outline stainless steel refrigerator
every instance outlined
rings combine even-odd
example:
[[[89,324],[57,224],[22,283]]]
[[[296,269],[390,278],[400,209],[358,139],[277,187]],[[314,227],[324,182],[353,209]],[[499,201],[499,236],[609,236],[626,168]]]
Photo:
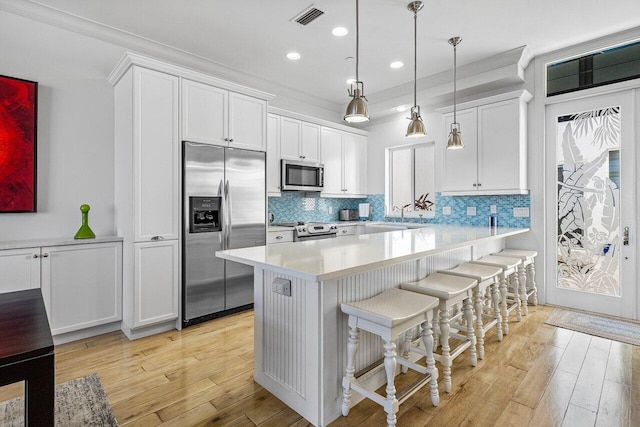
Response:
[[[215,256],[215,251],[262,245],[266,245],[266,184],[265,153],[239,149],[220,147],[183,141],[183,305],[182,315],[183,325],[186,326],[251,307],[253,303],[253,267],[220,259]]]

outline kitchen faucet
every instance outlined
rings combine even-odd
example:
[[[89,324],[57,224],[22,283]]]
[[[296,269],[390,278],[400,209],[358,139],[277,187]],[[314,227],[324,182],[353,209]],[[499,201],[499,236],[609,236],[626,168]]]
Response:
[[[400,208],[398,206],[394,206],[393,209],[395,211],[401,211],[401,221],[403,224],[404,220],[404,210],[412,205],[410,203],[405,205]]]

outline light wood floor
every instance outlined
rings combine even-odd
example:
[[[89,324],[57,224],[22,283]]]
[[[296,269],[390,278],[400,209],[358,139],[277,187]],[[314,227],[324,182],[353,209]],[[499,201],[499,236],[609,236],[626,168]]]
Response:
[[[510,333],[500,344],[493,333],[487,336],[486,357],[475,367],[470,366],[465,355],[454,362],[452,394],[445,394],[441,386],[441,403],[436,409],[431,405],[427,387],[400,406],[398,426],[510,426],[640,426],[640,348],[543,324],[552,307],[530,307],[531,313],[519,324],[512,315]],[[174,331],[131,342],[120,333],[112,333],[56,347],[56,382],[60,383],[94,372],[98,373],[121,426],[308,426],[307,422],[252,380],[253,356],[253,312],[245,312],[179,331]],[[353,407],[349,417],[337,419],[331,426],[383,426],[386,417],[381,407],[366,400]],[[0,401],[20,394],[20,387],[14,385],[0,388]],[[411,380],[411,374],[400,376],[398,382]]]

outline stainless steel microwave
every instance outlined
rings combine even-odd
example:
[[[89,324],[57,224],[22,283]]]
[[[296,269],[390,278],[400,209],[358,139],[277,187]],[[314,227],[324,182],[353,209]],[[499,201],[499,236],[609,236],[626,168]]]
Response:
[[[284,158],[281,162],[281,189],[284,191],[295,191],[318,192],[323,191],[324,181],[324,164],[285,160]]]

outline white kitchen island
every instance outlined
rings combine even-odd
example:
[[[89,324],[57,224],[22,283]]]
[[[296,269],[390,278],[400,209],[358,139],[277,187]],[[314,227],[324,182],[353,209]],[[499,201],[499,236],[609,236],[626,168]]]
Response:
[[[255,381],[272,393],[316,426],[324,426],[339,417],[342,394],[341,382],[346,358],[347,317],[340,310],[340,303],[369,298],[403,282],[417,280],[437,270],[451,268],[486,254],[500,251],[504,246],[505,238],[527,232],[528,228],[498,228],[443,225],[430,225],[422,228],[321,240],[288,243],[215,252],[218,257],[254,266],[254,321]],[[356,360],[356,373],[382,359],[382,344],[379,338],[362,332]],[[384,376],[382,371],[371,376],[367,379],[376,385],[384,384]],[[286,294],[286,285],[290,281],[290,296]],[[277,292],[282,290],[284,281],[285,294]],[[354,392],[354,402],[360,399]]]

